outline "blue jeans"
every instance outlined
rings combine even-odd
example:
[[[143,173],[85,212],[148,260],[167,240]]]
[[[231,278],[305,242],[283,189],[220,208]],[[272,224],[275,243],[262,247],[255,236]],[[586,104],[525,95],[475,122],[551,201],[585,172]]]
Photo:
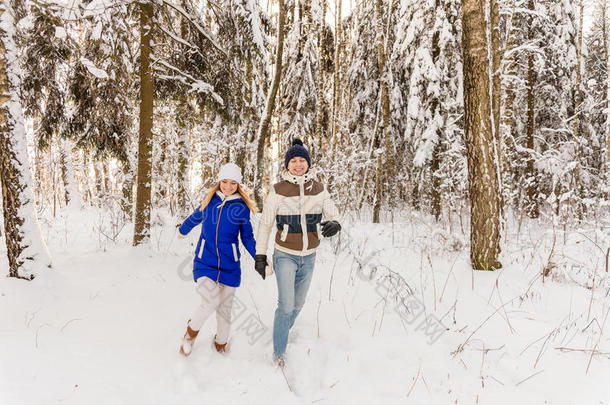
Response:
[[[305,256],[294,255],[283,252],[276,249],[273,255],[273,265],[278,287],[278,305],[275,312],[273,334],[274,357],[278,358],[283,356],[286,350],[288,334],[304,304],[313,273],[315,261],[315,253]]]

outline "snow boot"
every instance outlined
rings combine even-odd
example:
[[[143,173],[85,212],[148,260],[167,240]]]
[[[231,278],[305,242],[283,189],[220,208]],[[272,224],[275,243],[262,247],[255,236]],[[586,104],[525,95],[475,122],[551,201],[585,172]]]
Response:
[[[180,354],[186,357],[191,353],[194,342],[199,332],[191,329],[190,326],[190,319],[186,330],[184,337],[182,343],[180,347]]]
[[[273,363],[279,367],[283,369],[285,366],[285,356],[280,356],[275,353],[273,353]]]
[[[227,347],[227,343],[221,344],[217,343],[216,340],[216,334],[214,337],[214,345],[217,352],[222,354],[226,353]]]

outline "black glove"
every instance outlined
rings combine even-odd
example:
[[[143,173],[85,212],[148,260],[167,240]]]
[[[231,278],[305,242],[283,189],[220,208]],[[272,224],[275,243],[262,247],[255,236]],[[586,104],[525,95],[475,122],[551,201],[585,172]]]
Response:
[[[255,269],[262,277],[264,281],[266,272],[265,270],[267,265],[267,255],[255,255]]]
[[[325,237],[331,237],[338,233],[341,229],[341,225],[336,221],[328,221],[324,222],[321,222],[322,228],[322,235]]]

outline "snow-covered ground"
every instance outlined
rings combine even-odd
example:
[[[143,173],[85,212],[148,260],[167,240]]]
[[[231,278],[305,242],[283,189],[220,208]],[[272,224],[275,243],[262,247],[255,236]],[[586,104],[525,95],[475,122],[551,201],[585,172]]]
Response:
[[[131,248],[131,225],[113,227],[113,216],[101,210],[62,212],[55,220],[43,215],[42,230],[52,252],[54,267],[30,282],[0,276],[0,404],[144,404],[311,403],[508,404],[610,404],[610,332],[607,319],[610,308],[610,279],[605,270],[605,250],[610,244],[608,223],[566,232],[537,222],[509,220],[503,235],[502,271],[473,273],[469,268],[467,222],[437,225],[430,217],[408,212],[394,218],[394,224],[371,225],[365,218],[345,218],[341,240],[322,241],[307,303],[290,335],[285,374],[271,363],[271,329],[277,294],[274,276],[264,281],[253,271],[253,259],[242,256],[243,282],[237,292],[230,352],[224,357],[211,348],[216,319],[210,318],[202,329],[191,356],[185,359],[177,353],[187,319],[199,301],[189,272],[198,228],[186,240],[176,240],[173,224],[180,219],[156,218],[150,246]],[[3,238],[0,245],[0,274],[8,274]]]

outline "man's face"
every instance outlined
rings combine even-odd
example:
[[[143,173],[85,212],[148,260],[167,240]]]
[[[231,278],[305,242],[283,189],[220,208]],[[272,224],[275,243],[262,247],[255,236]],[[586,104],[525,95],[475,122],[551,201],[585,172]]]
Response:
[[[306,159],[302,157],[293,157],[288,163],[288,170],[291,174],[299,176],[304,174],[307,170],[308,168],[308,164]]]

